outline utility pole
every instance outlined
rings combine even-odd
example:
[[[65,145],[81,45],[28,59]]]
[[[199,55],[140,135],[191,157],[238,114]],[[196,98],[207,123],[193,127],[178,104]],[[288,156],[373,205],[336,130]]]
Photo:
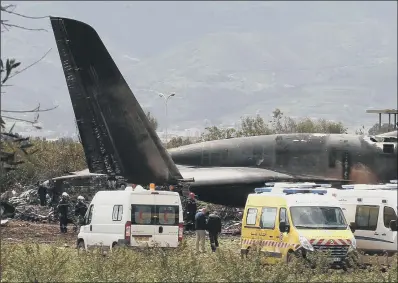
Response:
[[[167,96],[162,93],[158,93],[160,97],[163,97],[161,98],[165,99],[165,108],[166,122],[165,133],[166,147],[168,142],[167,135],[168,119],[168,102],[171,97],[175,96],[175,93],[172,93],[168,95]]]

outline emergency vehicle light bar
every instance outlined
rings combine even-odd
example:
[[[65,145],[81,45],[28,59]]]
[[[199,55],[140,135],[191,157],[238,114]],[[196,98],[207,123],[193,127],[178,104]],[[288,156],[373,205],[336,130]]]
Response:
[[[309,189],[311,190],[303,190],[299,188],[288,188],[290,189],[285,189],[284,188],[283,193],[288,194],[308,193],[318,194],[322,195],[327,193],[327,190]]]
[[[307,188],[320,187],[329,188],[333,186],[330,184],[318,184],[310,182],[295,183],[291,183],[285,182],[287,183],[281,182],[268,182],[270,183],[265,183],[266,186],[282,188]]]
[[[387,190],[398,189],[397,185],[396,184],[388,183],[386,184],[366,184],[348,185],[342,185],[342,189],[351,189],[368,190],[376,190],[374,189]]]
[[[271,187],[264,187],[262,188],[255,188],[255,193],[260,194],[258,193],[271,192],[273,188]]]
[[[342,185],[342,187],[341,185],[342,189],[354,189],[355,187],[355,185]]]
[[[317,185],[315,183],[305,182],[294,182],[296,183],[290,182],[268,182],[264,184],[267,186],[269,186],[276,187],[274,186],[281,187],[293,187],[302,186],[309,187]]]

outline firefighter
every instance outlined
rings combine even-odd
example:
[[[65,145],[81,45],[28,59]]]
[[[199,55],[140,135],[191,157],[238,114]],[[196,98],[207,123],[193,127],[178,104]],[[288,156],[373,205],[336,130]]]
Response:
[[[57,207],[59,214],[60,229],[61,233],[67,233],[68,214],[69,206],[69,195],[65,192],[63,192],[59,203]]]
[[[77,202],[75,206],[75,215],[77,218],[77,223],[78,225],[82,225],[84,218],[85,215],[87,210],[87,206],[84,202],[84,200],[85,200],[83,196],[78,196],[77,198]]]
[[[40,184],[39,182],[38,187],[38,193],[40,201],[40,205],[42,206],[46,206],[46,198],[47,190],[48,184],[47,186],[48,181],[47,181]]]
[[[186,215],[186,226],[188,231],[192,230],[193,232],[195,229],[195,224],[194,226],[195,221],[195,217],[197,210],[197,203],[195,199],[195,194],[191,192],[189,195],[189,198],[187,202],[185,207]]]

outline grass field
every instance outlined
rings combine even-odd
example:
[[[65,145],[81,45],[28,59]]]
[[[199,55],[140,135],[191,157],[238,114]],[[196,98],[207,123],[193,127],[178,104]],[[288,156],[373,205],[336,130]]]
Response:
[[[1,250],[1,282],[65,282],[398,282],[397,263],[397,258],[395,258],[392,267],[385,272],[380,272],[380,266],[375,265],[365,270],[356,268],[346,271],[329,269],[325,263],[320,259],[318,265],[315,269],[308,268],[302,261],[295,261],[287,265],[266,266],[260,263],[260,258],[254,254],[246,259],[241,259],[239,251],[239,238],[221,238],[220,249],[215,253],[211,253],[209,245],[205,254],[195,254],[194,249],[194,238],[186,238],[181,247],[175,250],[164,251],[160,249],[148,249],[140,251],[134,251],[122,248],[104,256],[97,252],[80,253],[72,247],[64,247],[62,242],[47,244],[10,243],[2,241]]]

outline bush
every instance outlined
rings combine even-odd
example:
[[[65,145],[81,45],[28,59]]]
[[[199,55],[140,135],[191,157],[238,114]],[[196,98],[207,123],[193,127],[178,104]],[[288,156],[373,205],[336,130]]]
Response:
[[[64,175],[68,172],[81,170],[87,168],[83,148],[81,144],[72,140],[62,139],[55,141],[49,141],[44,140],[38,139],[31,139],[35,153],[30,155],[25,155],[19,151],[17,159],[25,162],[19,165],[16,170],[8,172],[7,174],[0,176],[0,186],[2,190],[11,189],[15,183],[19,183],[22,185],[29,185],[52,178]]]
[[[214,253],[196,254],[191,247],[193,243],[190,239],[179,248],[174,250],[148,249],[137,251],[120,248],[105,256],[100,252],[93,252],[79,253],[74,249],[61,248],[56,245],[31,245],[27,244],[15,245],[1,245],[1,256],[2,282],[32,282],[36,280],[40,282],[196,282],[397,282],[397,258],[394,259],[393,267],[382,273],[378,266],[365,270],[353,269],[346,272],[342,270],[334,270],[326,268],[324,261],[319,260],[317,267],[312,269],[302,260],[295,260],[288,265],[283,263],[272,266],[263,265],[259,256],[254,252],[248,258],[242,259],[236,244],[234,250],[227,246],[232,241],[222,239],[220,251]]]

